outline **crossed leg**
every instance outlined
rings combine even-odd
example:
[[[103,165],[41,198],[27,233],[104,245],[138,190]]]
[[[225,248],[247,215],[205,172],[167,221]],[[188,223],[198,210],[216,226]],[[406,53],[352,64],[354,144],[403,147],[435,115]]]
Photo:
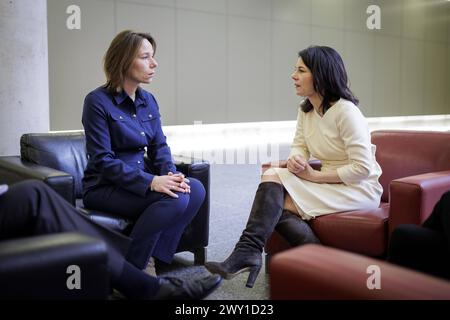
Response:
[[[284,200],[283,212],[275,228],[292,246],[297,246],[309,243],[320,243],[320,240],[315,235],[308,223],[300,218],[298,210],[289,194],[285,191]],[[261,177],[261,182],[273,182],[282,184],[282,182],[274,169],[267,169]]]
[[[282,182],[275,170],[272,168],[270,168],[263,173],[261,177],[261,182],[273,182],[277,183],[282,184]],[[291,212],[295,214],[299,214],[299,213],[290,195],[286,192],[285,191],[284,202],[284,207],[283,209]]]

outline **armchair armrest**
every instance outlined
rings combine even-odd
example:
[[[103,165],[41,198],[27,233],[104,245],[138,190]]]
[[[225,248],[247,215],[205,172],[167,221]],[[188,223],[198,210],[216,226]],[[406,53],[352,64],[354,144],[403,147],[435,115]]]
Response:
[[[23,160],[18,156],[5,156],[0,158],[0,182],[3,183],[11,184],[25,180],[32,179],[37,179],[43,181],[51,187],[68,201],[73,204],[75,204],[75,195],[74,182],[73,178],[70,174]]]
[[[304,299],[410,299],[450,299],[450,282],[445,280],[434,277],[372,258],[324,246],[309,244],[276,254],[270,261],[270,291],[271,299],[299,300]],[[369,289],[367,283],[373,284],[368,278],[375,273],[367,270],[369,266],[375,266],[379,268],[380,289]]]
[[[207,162],[200,159],[191,158],[180,156],[174,156],[174,162],[178,170],[187,176],[193,177],[201,181],[204,186],[209,188],[209,176],[210,164]]]
[[[180,245],[176,251],[185,251],[186,249],[195,247],[199,249],[207,246],[209,242],[209,228],[210,206],[210,164],[207,162],[200,159],[189,158],[180,156],[174,156],[175,164],[178,170],[187,176],[199,180],[203,185],[206,192],[205,199],[197,214],[186,229],[180,242]]]
[[[109,291],[109,277],[107,269],[107,248],[105,242],[77,233],[58,233],[53,234],[1,241],[0,246],[0,298],[13,299],[103,299],[107,298]],[[75,271],[67,268],[73,265],[79,267],[80,289],[69,289],[67,284],[76,283],[70,279],[71,275],[76,276]]]
[[[412,176],[394,180],[390,183],[389,192],[390,204],[388,226],[389,224],[389,235],[400,224],[422,224],[428,217],[431,213],[435,205],[443,194],[450,189],[450,171],[435,172]]]

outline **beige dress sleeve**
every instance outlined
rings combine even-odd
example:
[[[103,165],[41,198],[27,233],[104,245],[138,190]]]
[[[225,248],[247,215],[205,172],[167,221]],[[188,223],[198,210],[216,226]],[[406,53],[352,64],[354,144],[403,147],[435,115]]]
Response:
[[[348,185],[368,178],[371,171],[373,161],[371,143],[367,122],[359,110],[359,109],[350,105],[345,105],[341,108],[341,112],[337,113],[336,120],[336,124],[343,142],[345,152],[348,158],[348,164],[338,168],[337,172],[342,181]]]

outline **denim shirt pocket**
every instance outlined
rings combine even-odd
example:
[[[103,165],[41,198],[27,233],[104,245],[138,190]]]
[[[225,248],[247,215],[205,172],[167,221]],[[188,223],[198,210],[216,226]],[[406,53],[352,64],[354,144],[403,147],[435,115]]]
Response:
[[[152,138],[153,138],[156,133],[157,128],[159,121],[157,121],[160,117],[161,116],[157,113],[149,112],[150,111],[145,111],[140,114],[139,117],[140,120],[145,129]]]
[[[159,113],[155,112],[154,112],[147,111],[143,112],[139,115],[140,119],[142,122],[146,122],[158,119],[160,117]]]
[[[110,126],[109,130],[111,138],[111,145],[113,149],[120,149],[124,147],[136,145],[136,140],[141,137],[136,133],[137,131],[133,126],[129,118],[125,114],[117,113],[110,113],[110,120],[109,122]]]
[[[128,123],[127,125],[128,120],[124,114],[116,113],[111,113],[110,116],[110,129],[111,135],[119,134],[123,134],[127,132]]]
[[[125,122],[127,120],[125,115],[120,114],[116,113],[111,113],[110,116],[113,122],[115,121],[120,122]]]

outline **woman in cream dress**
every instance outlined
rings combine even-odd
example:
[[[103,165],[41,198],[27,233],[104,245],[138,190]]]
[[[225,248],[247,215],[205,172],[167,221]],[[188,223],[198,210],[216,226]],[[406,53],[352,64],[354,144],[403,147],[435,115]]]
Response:
[[[293,245],[319,242],[306,221],[325,214],[351,210],[375,208],[379,206],[382,188],[378,181],[382,171],[375,158],[375,146],[371,144],[370,135],[366,120],[357,106],[358,101],[347,86],[348,80],[342,59],[334,49],[321,46],[314,46],[301,51],[292,76],[297,95],[306,98],[300,103],[296,132],[289,157],[285,166],[271,168],[264,173],[257,191],[246,227],[230,256],[223,262],[210,262],[205,265],[211,272],[221,274],[224,278],[229,279],[244,271],[250,271],[247,286],[252,287],[262,265],[261,254],[266,241],[275,228]],[[319,159],[323,165],[320,171],[315,170],[307,163],[311,157]]]
[[[306,113],[299,109],[296,133],[288,161],[288,168],[275,168],[265,174],[269,175],[275,172],[292,200],[296,210],[291,207],[291,211],[299,214],[305,221],[324,214],[351,210],[375,208],[379,206],[382,189],[378,179],[381,174],[381,169],[375,158],[375,146],[371,144],[369,131],[366,120],[359,110],[352,101],[341,98],[323,115],[314,109]],[[321,161],[322,166],[321,171],[314,171],[305,162],[312,157]],[[296,170],[297,166],[306,170]],[[297,92],[302,93],[301,86]]]

